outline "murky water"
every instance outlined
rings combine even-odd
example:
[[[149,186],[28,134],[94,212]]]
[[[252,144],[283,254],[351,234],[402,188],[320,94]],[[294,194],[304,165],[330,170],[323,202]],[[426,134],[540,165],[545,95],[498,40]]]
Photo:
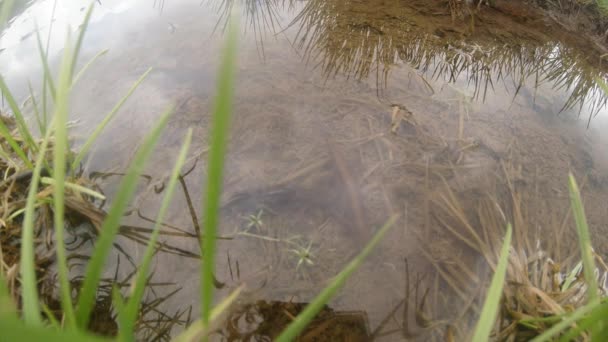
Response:
[[[235,107],[225,180],[221,234],[217,257],[218,299],[242,283],[247,286],[243,307],[234,314],[254,311],[259,315],[274,303],[307,302],[330,280],[392,214],[401,214],[398,224],[330,305],[337,332],[321,326],[309,336],[347,336],[354,326],[366,328],[350,338],[396,340],[407,337],[444,338],[449,322],[460,336],[478,313],[472,303],[479,301],[479,288],[488,275],[488,268],[471,244],[470,226],[491,246],[499,241],[506,220],[515,224],[517,248],[533,251],[537,240],[556,259],[569,263],[575,236],[568,212],[567,174],[570,170],[585,184],[583,191],[597,253],[606,256],[608,224],[608,152],[606,100],[595,79],[607,79],[593,45],[532,12],[518,13],[515,8],[483,9],[481,14],[452,14],[446,5],[432,1],[261,0],[189,1],[104,1],[97,7],[83,45],[82,65],[103,49],[109,49],[80,80],[72,100],[75,147],[150,66],[153,70],[98,142],[85,167],[86,172],[123,172],[142,137],[169,104],[176,106],[169,127],[147,171],[156,185],[167,175],[187,129],[194,130],[194,145],[184,182],[184,190],[176,195],[167,223],[194,235],[196,228],[189,205],[198,215],[205,169],[208,126],[224,23],[233,5],[241,15]],[[0,41],[0,71],[19,95],[27,95],[27,80],[39,85],[40,65],[36,49],[35,20],[46,40],[53,1],[37,1],[16,18]],[[197,317],[199,260],[161,252],[156,259],[154,281],[175,283],[159,292],[181,289],[162,305],[169,314],[192,306],[192,317]],[[56,5],[49,55],[55,61],[61,52],[66,24],[77,26],[85,13],[81,6]],[[148,228],[162,197],[150,187],[141,191],[125,224]],[[182,254],[199,252],[197,240],[186,236],[164,236],[166,243]],[[423,310],[432,321],[429,327],[416,326],[413,310],[428,287],[430,293]],[[137,261],[144,248],[127,239],[120,244]],[[102,183],[110,197],[117,180],[111,176]],[[255,323],[237,326],[255,336]],[[410,270],[410,292],[406,288],[405,263]],[[133,270],[123,263],[120,273],[127,274]],[[226,327],[225,336],[235,333]],[[107,269],[113,275],[115,263]]]

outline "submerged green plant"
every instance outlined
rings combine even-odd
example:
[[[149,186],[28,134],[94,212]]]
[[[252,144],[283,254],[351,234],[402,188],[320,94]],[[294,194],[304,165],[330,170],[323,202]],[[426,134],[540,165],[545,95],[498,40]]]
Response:
[[[262,220],[263,210],[264,209],[260,209],[257,214],[251,214],[247,216],[248,226],[247,224],[247,229],[256,228],[258,231],[262,228],[264,224]]]
[[[298,271],[301,265],[305,264],[311,266],[315,264],[313,260],[314,256],[312,252],[312,247],[313,241],[311,240],[306,247],[296,244],[294,248],[287,250],[294,254],[298,259],[296,266],[296,271]]]

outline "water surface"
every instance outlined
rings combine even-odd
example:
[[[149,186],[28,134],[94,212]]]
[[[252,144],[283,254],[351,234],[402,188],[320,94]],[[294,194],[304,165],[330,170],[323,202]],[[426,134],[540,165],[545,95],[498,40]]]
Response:
[[[184,181],[190,200],[179,191],[166,222],[193,235],[196,231],[189,205],[199,212],[205,166],[209,121],[224,24],[233,5],[241,15],[235,105],[224,188],[221,234],[217,257],[218,299],[244,282],[248,289],[233,317],[250,313],[278,323],[277,304],[309,302],[393,213],[401,215],[397,225],[330,305],[336,330],[320,329],[313,334],[333,339],[349,336],[354,339],[444,338],[449,325],[467,327],[476,316],[479,290],[489,270],[463,232],[458,239],[449,231],[464,232],[469,225],[491,245],[500,241],[506,220],[515,224],[517,249],[533,250],[537,240],[558,261],[572,254],[575,234],[568,216],[567,175],[570,170],[581,180],[596,251],[606,257],[608,167],[606,129],[606,98],[596,81],[607,79],[594,46],[539,14],[484,8],[474,19],[466,9],[455,12],[435,1],[260,0],[190,1],[137,2],[105,1],[97,6],[83,46],[82,65],[100,51],[108,49],[79,82],[72,98],[75,149],[148,67],[153,70],[99,140],[83,168],[89,173],[124,171],[140,141],[162,111],[172,104],[176,108],[159,148],[145,172],[152,177],[151,186],[142,186],[125,225],[150,227],[163,193],[154,192],[170,170],[187,128],[194,131],[194,145]],[[15,19],[0,41],[0,72],[25,100],[28,80],[39,85],[40,65],[36,49],[35,20],[46,41],[53,1],[36,1]],[[164,236],[164,241],[183,255],[158,253],[153,280],[181,289],[162,305],[170,313],[192,306],[192,317],[197,317],[199,259],[182,256],[199,252],[196,238]],[[49,55],[55,65],[62,49],[66,23],[75,29],[85,13],[81,5],[56,5]],[[422,310],[435,324],[425,328],[416,325],[413,312],[428,287],[430,293]],[[222,330],[226,339],[237,330],[244,337],[257,335],[263,324],[251,322]],[[140,258],[144,248],[125,238],[120,244],[135,261]],[[118,180],[110,176],[101,183],[110,197]],[[409,269],[411,291],[406,290],[406,262]],[[125,275],[133,270],[122,263],[120,273]],[[107,267],[112,275],[117,263]],[[464,337],[466,327],[456,332]]]

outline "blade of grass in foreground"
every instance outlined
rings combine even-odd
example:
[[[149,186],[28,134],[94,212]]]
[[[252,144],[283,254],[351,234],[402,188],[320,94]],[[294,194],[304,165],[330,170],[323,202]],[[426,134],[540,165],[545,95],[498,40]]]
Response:
[[[588,303],[599,301],[599,289],[597,279],[595,275],[596,270],[593,251],[587,222],[584,209],[580,195],[580,191],[574,177],[570,172],[569,177],[569,187],[572,210],[576,225],[577,232],[582,258],[583,268],[583,272],[587,289]],[[590,329],[590,333],[591,339],[595,339],[602,328],[605,328],[605,323],[603,320],[595,321],[587,317],[580,323],[579,327],[571,330],[564,338],[573,338],[578,335],[583,331],[581,327],[586,329]]]
[[[48,57],[43,46],[42,41],[40,36],[40,32],[36,24],[36,35],[39,53],[43,68],[45,85],[47,85],[51,95],[51,99],[55,100],[56,96],[56,90],[51,71],[48,62]]]
[[[73,79],[72,86],[73,87],[77,84],[80,79],[86,72],[97,60],[98,59],[106,54],[109,50],[110,49],[104,49],[98,53],[93,57],[84,65]]]
[[[45,135],[46,133],[46,126],[43,125],[42,118],[40,114],[40,112],[38,108],[38,104],[31,84],[28,80],[28,87],[32,104],[32,106],[34,114],[39,131],[41,135]]]
[[[350,276],[362,263],[380,241],[387,231],[392,227],[398,216],[394,214],[385,224],[373,237],[358,255],[347,265],[323,291],[310,303],[306,307],[281,334],[276,340],[278,342],[284,342],[295,341],[297,337],[313,319],[316,315],[323,307],[336,293],[345,283]]]
[[[37,327],[25,324],[20,320],[16,318],[10,318],[6,319],[0,319],[1,341],[33,341],[56,342],[83,342],[81,341],[93,342],[112,341],[112,340],[99,337],[91,334],[74,331],[63,331],[45,327]]]
[[[218,213],[222,182],[223,169],[232,108],[233,89],[236,53],[236,28],[235,15],[230,20],[225,46],[222,53],[223,57],[218,75],[219,79],[217,87],[218,94],[215,100],[210,137],[211,143],[208,160],[207,196],[203,210],[204,214],[204,238],[200,235],[201,256],[201,315],[204,325],[208,323],[212,305],[213,291],[213,281],[215,250],[216,230],[218,222]]]
[[[474,342],[484,342],[489,340],[490,333],[495,325],[503,290],[509,258],[509,250],[511,246],[512,229],[511,224],[508,224],[506,233],[500,255],[498,263],[487,294],[486,299],[481,312],[479,321],[477,323],[472,340]]]
[[[124,316],[121,323],[120,332],[121,340],[126,341],[134,341],[135,324],[141,301],[143,297],[146,286],[146,282],[148,275],[148,271],[157,246],[156,245],[160,232],[161,224],[172,200],[175,188],[180,175],[181,170],[185,162],[190,145],[193,131],[189,129],[176,161],[175,166],[171,174],[166,192],[160,207],[146,250],[135,279],[135,285],[124,312]]]
[[[95,1],[91,1],[82,24],[80,26],[80,30],[74,50],[74,58],[70,68],[71,72],[72,77],[73,76],[76,65],[84,37],[85,33],[86,33],[95,4]],[[71,83],[73,79],[70,79]]]
[[[544,332],[540,335],[531,340],[531,342],[543,342],[552,341],[553,337],[561,333],[562,331],[581,319],[587,314],[596,310],[600,307],[600,301],[596,301],[585,305],[585,306],[579,308],[567,317],[562,321],[556,324]],[[605,317],[601,317],[600,319],[605,319]]]
[[[582,202],[580,196],[580,192],[574,176],[570,173],[569,178],[569,186],[572,210],[576,225],[577,233],[582,256],[583,270],[586,284],[588,288],[588,299],[590,303],[598,298],[598,287],[597,280],[595,276],[595,264],[588,227]]]
[[[28,158],[23,150],[16,141],[13,137],[10,131],[3,121],[0,119],[0,136],[6,140],[12,149],[19,157],[21,159],[28,169],[33,169],[34,167],[30,160]],[[1,80],[1,75],[0,78]]]
[[[59,283],[61,305],[65,319],[65,324],[68,329],[75,329],[75,319],[72,301],[65,245],[64,227],[65,211],[65,190],[66,156],[69,149],[67,125],[68,117],[68,106],[71,77],[70,68],[73,57],[69,33],[68,33],[64,50],[64,54],[59,76],[59,81],[55,100],[54,127],[55,128],[53,154],[53,203],[54,211],[53,215],[56,245],[57,262]]]
[[[0,269],[0,320],[8,318],[18,319],[15,303],[12,300],[4,274],[2,269]]]
[[[35,210],[37,199],[37,194],[41,175],[40,175],[45,158],[49,141],[53,130],[51,125],[46,134],[40,146],[31,179],[27,197],[22,227],[20,258],[21,263],[20,267],[23,303],[22,310],[24,319],[27,324],[36,325],[40,325],[42,321],[40,311],[37,288],[34,242],[34,223],[36,216]],[[54,123],[54,117],[50,120]]]
[[[105,262],[119,229],[122,217],[136,189],[139,177],[143,169],[145,163],[151,154],[163,130],[167,123],[171,110],[167,110],[162,116],[157,124],[145,139],[142,145],[136,154],[132,162],[118,188],[119,190],[114,199],[106,218],[103,223],[94,250],[88,263],[82,287],[79,295],[76,316],[78,321],[78,325],[82,330],[87,326],[90,319],[90,315],[94,304],[97,290]]]
[[[596,341],[606,341],[606,339],[600,337],[601,326],[608,316],[608,303],[604,303],[604,304],[596,307],[586,316],[579,321],[576,325],[572,327],[560,338],[560,342],[579,341],[578,337],[587,331],[592,330],[592,334],[589,340]]]
[[[93,190],[77,184],[65,181],[64,184],[65,188],[86,195],[102,200],[106,200],[106,197],[102,194]],[[41,183],[47,185],[53,185],[57,183],[51,178],[44,177],[41,179]]]
[[[38,147],[35,143],[19,106],[12,95],[7,86],[3,78],[0,76],[0,88],[10,107],[13,112],[14,117],[20,134],[22,138],[31,151],[35,153]]]
[[[85,155],[87,154],[93,144],[97,139],[101,133],[104,129],[109,123],[127,100],[143,81],[145,79],[152,69],[150,68],[136,81],[127,93],[114,107],[97,126],[92,133],[85,143],[81,148],[73,162],[71,167],[72,171],[77,169]]]

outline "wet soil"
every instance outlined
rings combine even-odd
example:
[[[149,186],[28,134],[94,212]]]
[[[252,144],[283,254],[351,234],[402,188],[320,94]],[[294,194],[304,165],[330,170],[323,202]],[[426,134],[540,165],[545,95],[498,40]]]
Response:
[[[234,115],[225,178],[217,269],[218,300],[240,285],[246,283],[246,294],[216,339],[272,338],[277,332],[267,327],[284,324],[330,280],[392,214],[401,214],[398,224],[309,329],[317,340],[381,340],[465,338],[476,317],[491,268],[470,244],[469,226],[492,247],[499,243],[507,222],[514,223],[516,248],[531,252],[538,244],[566,267],[576,262],[576,237],[568,210],[567,176],[570,171],[580,180],[596,251],[606,258],[608,249],[608,140],[601,134],[606,128],[606,98],[596,80],[607,78],[601,63],[601,52],[592,38],[582,39],[543,11],[498,0],[495,7],[481,6],[479,12],[463,7],[450,8],[444,1],[366,1],[314,0],[286,3],[270,0],[258,8],[252,1],[243,13]],[[166,223],[191,235],[163,237],[165,243],[189,254],[158,253],[153,280],[181,288],[158,308],[170,313],[192,307],[192,317],[197,317],[199,248],[195,233],[204,187],[207,138],[217,62],[225,10],[231,2],[212,2],[201,6],[183,1],[155,8],[144,2],[125,7],[106,2],[84,45],[84,60],[106,47],[111,51],[91,68],[74,94],[72,110],[81,125],[75,128],[75,146],[150,65],[154,70],[102,137],[85,166],[86,173],[124,171],[139,141],[160,113],[172,101],[176,109],[157,152],[146,171],[153,180],[142,188],[124,225],[150,227],[144,217],[154,217],[163,192],[154,191],[168,173],[187,128],[194,130],[195,141],[182,191],[177,195]],[[119,242],[134,261],[140,258],[144,248],[125,238]],[[115,176],[101,183],[110,199],[117,184]],[[7,66],[24,47],[0,53]],[[28,77],[11,66],[6,72],[13,80]],[[108,276],[116,273],[116,264],[108,265]],[[122,266],[122,279],[133,270]],[[335,333],[322,330],[335,325]]]

